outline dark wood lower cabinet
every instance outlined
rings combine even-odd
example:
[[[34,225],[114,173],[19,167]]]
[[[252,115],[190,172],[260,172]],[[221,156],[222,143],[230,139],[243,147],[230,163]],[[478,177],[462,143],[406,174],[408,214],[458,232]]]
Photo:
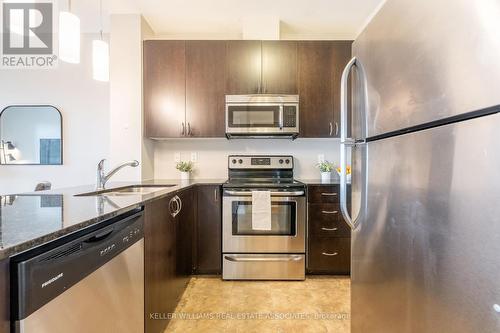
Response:
[[[0,333],[6,333],[10,332],[10,295],[9,260],[5,259],[0,262]]]
[[[197,274],[221,274],[222,270],[221,266],[222,254],[222,224],[221,189],[220,185],[200,185],[197,192],[198,196],[198,206],[197,221],[195,227],[195,257],[194,272]]]
[[[350,238],[319,237],[315,237],[309,244],[309,257],[308,268],[309,272],[319,274],[337,274],[339,275],[350,274],[350,246],[351,242]]]
[[[174,219],[170,214],[169,205],[172,196],[153,201],[145,206],[145,223],[144,227],[145,247],[145,332],[152,333],[163,332],[168,323],[164,318],[165,314],[173,312],[177,304],[179,292],[176,288],[176,225]]]
[[[174,218],[171,214],[169,204],[174,194],[148,203],[145,207],[145,333],[159,333],[164,331],[168,323],[166,316],[174,311],[188,283],[194,268],[198,267],[197,258],[201,258],[202,272],[215,273],[220,269],[220,224],[220,195],[214,198],[215,190],[220,191],[220,185],[200,186],[188,188],[177,193],[181,203],[180,212]],[[209,244],[206,237],[197,238],[195,231],[201,225],[200,229],[204,236],[213,237]],[[202,220],[197,219],[198,213],[198,194],[201,198],[201,208]],[[217,252],[218,264],[213,262]],[[196,255],[200,251],[204,252],[200,256]],[[215,223],[217,229],[211,230]],[[205,222],[214,223],[206,226]],[[199,241],[203,246],[196,246]]]
[[[345,222],[341,214],[339,204],[339,185],[308,185],[308,240],[307,263],[307,272],[310,274],[327,274],[346,275],[350,274],[350,265],[351,255],[350,251],[351,239],[351,231],[349,227]]]
[[[192,259],[193,237],[193,226],[196,216],[196,204],[195,188],[189,188],[179,193],[178,195],[181,201],[181,210],[174,220],[177,228],[176,251],[177,249],[176,257],[177,277],[179,284],[179,288],[184,289],[187,284],[192,273],[192,269],[193,263]]]

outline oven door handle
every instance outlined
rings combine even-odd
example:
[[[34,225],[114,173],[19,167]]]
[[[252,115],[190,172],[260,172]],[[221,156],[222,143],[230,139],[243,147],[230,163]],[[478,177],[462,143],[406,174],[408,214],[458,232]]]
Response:
[[[289,197],[302,196],[306,193],[303,191],[272,191],[270,192],[271,196],[280,196]],[[241,191],[225,190],[225,193],[229,195],[236,196],[250,196],[252,195],[252,191]]]
[[[299,255],[294,255],[283,257],[238,257],[227,255],[223,257],[228,261],[237,262],[281,262],[298,261],[303,260],[303,257]]]

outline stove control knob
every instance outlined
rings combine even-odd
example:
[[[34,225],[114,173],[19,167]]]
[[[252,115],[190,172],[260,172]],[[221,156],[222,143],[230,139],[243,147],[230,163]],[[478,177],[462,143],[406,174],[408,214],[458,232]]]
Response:
[[[287,164],[291,163],[290,162],[289,158],[288,160],[287,158],[285,162],[287,163],[285,164]]]
[[[232,159],[232,163],[235,164],[236,164],[237,160],[236,162],[236,159]]]
[[[284,160],[283,162],[283,159],[280,159],[279,162],[281,164],[283,164]]]
[[[238,161],[239,164],[242,164],[243,162],[242,158],[241,160],[240,158]]]

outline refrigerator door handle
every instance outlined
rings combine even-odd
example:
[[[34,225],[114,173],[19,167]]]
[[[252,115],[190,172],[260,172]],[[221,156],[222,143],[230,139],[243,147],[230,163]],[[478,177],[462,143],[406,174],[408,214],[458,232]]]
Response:
[[[367,96],[367,86],[366,77],[363,69],[356,57],[353,57],[346,66],[342,74],[341,81],[341,113],[340,136],[341,140],[340,155],[340,210],[346,222],[352,230],[356,229],[363,215],[363,211],[366,206],[366,198],[367,170],[366,166],[367,160],[367,147],[365,146],[366,124]],[[361,203],[359,212],[356,219],[353,220],[347,208],[347,151],[348,147],[361,147],[362,151],[361,158],[362,156],[361,165],[362,170],[361,175]],[[348,103],[348,82],[351,69],[356,66],[360,74],[363,86],[363,100],[364,106],[360,113],[362,139],[347,138],[348,122],[348,111],[347,107]]]

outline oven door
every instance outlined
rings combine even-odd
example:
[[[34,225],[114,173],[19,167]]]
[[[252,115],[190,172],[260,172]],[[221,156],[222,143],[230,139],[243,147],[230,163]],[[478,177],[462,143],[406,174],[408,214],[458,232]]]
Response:
[[[282,126],[282,116],[283,112],[281,104],[265,103],[261,103],[257,104],[226,104],[226,132],[235,134],[250,133],[274,133],[279,132]]]
[[[252,230],[252,198],[250,192],[242,191],[247,195],[229,195],[228,192],[238,192],[236,191],[225,191],[225,195],[223,201],[223,253],[305,253],[305,228],[306,214],[305,197],[301,190],[302,196],[282,196],[285,194],[271,195],[271,230]]]

